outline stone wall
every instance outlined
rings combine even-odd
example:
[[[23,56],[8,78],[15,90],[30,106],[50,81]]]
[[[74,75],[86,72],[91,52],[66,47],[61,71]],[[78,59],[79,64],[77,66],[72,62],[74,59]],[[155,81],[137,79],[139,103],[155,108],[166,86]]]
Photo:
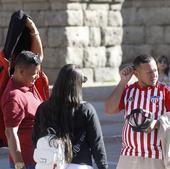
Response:
[[[170,2],[167,0],[0,0],[0,46],[3,46],[5,39],[10,17],[13,11],[20,9],[24,10],[30,14],[38,27],[43,42],[45,58],[44,57],[43,66],[45,71],[49,77],[51,83],[53,83],[56,78],[59,68],[66,63],[74,63],[78,64],[83,68],[84,72],[88,77],[88,82],[104,82],[117,81],[119,78],[118,69],[122,62],[125,63],[130,62],[137,55],[143,53],[150,53],[156,56],[163,54],[169,55],[170,51],[169,45],[170,41]]]

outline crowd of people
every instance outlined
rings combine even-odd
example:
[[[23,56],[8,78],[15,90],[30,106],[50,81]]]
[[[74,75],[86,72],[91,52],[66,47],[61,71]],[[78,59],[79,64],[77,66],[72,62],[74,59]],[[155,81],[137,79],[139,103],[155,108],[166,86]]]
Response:
[[[49,128],[55,129],[55,136],[61,138],[65,144],[65,159],[68,164],[67,169],[93,169],[92,158],[93,157],[98,169],[107,169],[108,165],[106,152],[101,128],[97,113],[93,105],[88,102],[83,100],[82,87],[87,80],[80,67],[74,64],[67,64],[62,67],[55,82],[50,97],[43,97],[41,92],[37,89],[36,82],[40,75],[42,62],[44,57],[42,44],[39,32],[31,17],[22,11],[17,11],[12,15],[7,38],[3,51],[6,59],[13,57],[10,67],[10,77],[1,98],[1,105],[5,127],[5,131],[9,152],[9,165],[10,169],[35,169],[36,165],[33,156],[39,138],[46,136]],[[121,79],[119,83],[105,102],[105,112],[108,114],[124,113],[124,125],[122,131],[122,145],[119,162],[116,169],[124,169],[128,168],[135,169],[139,168],[146,169],[166,169],[170,166],[164,164],[165,155],[162,148],[162,143],[159,137],[159,130],[164,125],[160,119],[170,111],[170,84],[169,62],[167,56],[162,56],[156,59],[150,55],[139,55],[133,60],[133,65],[124,67],[120,72]],[[131,126],[128,118],[137,108],[150,115],[138,115],[132,117]],[[80,149],[74,155],[73,147],[81,138],[83,133],[85,138],[81,142]],[[148,127],[139,131],[133,129],[132,125],[139,127],[147,123]],[[134,74],[138,80],[132,84],[127,84],[131,78]],[[13,35],[14,31],[19,32]],[[136,125],[140,122],[140,126]]]

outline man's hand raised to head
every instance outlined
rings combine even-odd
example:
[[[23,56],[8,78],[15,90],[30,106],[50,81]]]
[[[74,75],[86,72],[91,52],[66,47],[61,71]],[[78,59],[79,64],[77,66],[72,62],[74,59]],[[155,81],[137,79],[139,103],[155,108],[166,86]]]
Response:
[[[120,72],[121,81],[125,83],[129,83],[128,82],[131,78],[134,72],[134,70],[133,66],[127,66],[123,68]]]

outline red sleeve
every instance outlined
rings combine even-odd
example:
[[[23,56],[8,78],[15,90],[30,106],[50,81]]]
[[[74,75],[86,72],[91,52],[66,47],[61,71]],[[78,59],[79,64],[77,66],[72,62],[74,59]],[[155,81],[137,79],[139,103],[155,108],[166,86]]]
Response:
[[[16,101],[10,101],[8,102],[4,105],[2,109],[3,109],[4,120],[5,126],[6,127],[14,127],[19,126],[19,125],[24,117],[26,115],[24,115],[22,110],[21,109],[21,108]]]
[[[166,87],[165,90],[165,104],[167,111],[170,111],[170,87]]]

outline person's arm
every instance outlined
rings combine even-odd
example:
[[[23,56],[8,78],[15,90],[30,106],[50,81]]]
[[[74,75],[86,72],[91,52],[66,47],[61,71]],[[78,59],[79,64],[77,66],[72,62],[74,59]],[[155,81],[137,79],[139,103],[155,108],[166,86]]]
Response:
[[[39,32],[34,22],[29,18],[27,18],[26,25],[29,29],[30,30],[31,40],[31,51],[40,55],[40,58],[42,62],[44,56],[43,55],[43,50],[42,43]]]
[[[7,139],[8,143],[9,151],[15,164],[19,162],[19,163],[23,163],[23,161],[21,151],[20,143],[17,132],[18,132],[18,127],[9,127],[11,128],[7,128],[6,127],[5,132]],[[23,169],[25,168],[24,166]]]
[[[128,66],[121,70],[120,74],[121,78],[120,82],[119,83],[115,88],[112,93],[108,98],[105,103],[105,112],[108,114],[115,114],[119,112],[120,111],[119,109],[119,105],[123,91],[124,91],[126,85],[132,76],[133,74],[133,68],[132,66]]]
[[[87,106],[87,124],[86,128],[87,134],[86,132],[88,144],[90,145],[91,151],[96,164],[97,164],[98,169],[107,169],[108,167],[107,159],[103,137],[100,123],[95,109],[92,105],[88,103]]]

